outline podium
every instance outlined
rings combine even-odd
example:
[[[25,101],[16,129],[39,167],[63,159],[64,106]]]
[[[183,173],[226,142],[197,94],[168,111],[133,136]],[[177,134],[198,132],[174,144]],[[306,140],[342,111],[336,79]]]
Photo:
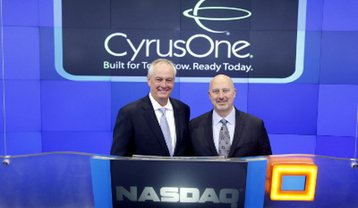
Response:
[[[71,152],[52,152],[38,154],[1,157],[2,163],[0,170],[0,207],[101,207],[219,207],[349,207],[358,207],[358,174],[357,159],[327,157],[315,155],[276,155],[265,157],[237,158],[233,159],[215,158],[173,158],[151,157],[137,157],[129,158]]]

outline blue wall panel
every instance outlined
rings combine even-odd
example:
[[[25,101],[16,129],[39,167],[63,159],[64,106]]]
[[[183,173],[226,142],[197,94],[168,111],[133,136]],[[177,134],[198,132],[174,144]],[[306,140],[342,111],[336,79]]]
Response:
[[[53,1],[45,0],[3,0],[3,24],[1,28],[4,33],[4,41],[1,45],[4,49],[4,60],[1,58],[1,69],[5,78],[2,83],[5,87],[5,106],[0,102],[0,132],[4,132],[4,124],[6,124],[8,153],[15,154],[23,154],[44,151],[79,151],[108,154],[110,148],[113,125],[119,109],[128,103],[147,95],[149,90],[146,82],[77,81],[67,80],[59,75],[55,68],[54,39],[54,12]],[[274,154],[304,153],[348,157],[352,157],[357,128],[358,94],[358,46],[358,12],[358,2],[349,0],[307,0],[307,7],[304,64],[303,75],[296,81],[289,84],[263,84],[245,83],[235,84],[237,91],[235,104],[238,109],[255,115],[263,119],[269,133]],[[190,104],[192,118],[213,109],[207,94],[209,83],[185,83],[177,79],[172,96]],[[178,27],[188,27],[176,19],[178,15],[166,14],[179,24],[166,25],[165,21],[153,21],[154,16],[149,15],[147,21],[138,24],[149,29],[154,37],[157,29],[168,28],[168,34],[180,36]],[[124,19],[128,15],[141,15],[129,10],[115,14]],[[108,0],[103,2],[103,10],[111,9]],[[83,18],[84,23],[97,17]],[[1,142],[0,153],[4,154],[3,142]],[[128,31],[135,31],[139,28],[127,27]],[[169,4],[170,8],[181,7],[176,4]],[[143,0],[142,7],[151,2]],[[174,62],[183,61],[175,57]],[[132,5],[133,10],[138,5]],[[105,25],[98,24],[97,28]]]
[[[8,132],[23,132],[34,131],[38,132],[41,131],[41,110],[42,106],[40,104],[40,85],[39,81],[25,80],[6,80],[6,107],[6,123]]]
[[[305,134],[312,135],[316,134],[317,109],[318,91],[318,85],[310,84],[296,84],[278,85],[263,84],[259,85],[250,85],[248,99],[248,112],[263,118],[269,133],[278,134]]]
[[[10,70],[6,70],[5,77],[9,79],[34,79],[38,80],[39,78],[40,65],[39,64],[39,29],[36,27],[4,27],[4,39],[5,37],[4,47],[5,65],[6,69],[12,69]]]
[[[348,158],[352,158],[355,156],[354,153],[355,138],[351,137],[328,136],[327,136],[318,136],[317,138],[316,153],[318,155],[324,155],[331,156]]]
[[[357,68],[358,62],[358,47],[353,47],[358,45],[358,31],[356,32],[349,31],[345,32],[339,31],[340,32],[335,31],[333,32],[323,32],[322,37],[322,46],[321,69],[321,83],[330,84],[358,84],[358,72]]]
[[[325,0],[308,0],[307,5],[307,11],[306,20],[307,18],[306,25],[306,30],[309,31],[321,31],[322,29],[323,15],[324,7],[323,7]]]
[[[307,31],[306,34],[305,48],[304,61],[304,70],[302,76],[294,83],[304,83],[308,84],[313,83],[319,84],[320,72],[320,68],[321,62],[320,64],[321,54],[321,45],[322,33],[318,31]]]
[[[42,151],[42,137],[41,132],[21,132],[17,133],[8,133],[7,136],[7,155],[13,155],[30,154],[41,153]]]
[[[3,0],[3,21],[4,25],[21,26],[37,26],[39,18],[38,17],[39,12],[38,9],[38,0]]]
[[[74,132],[69,131],[65,132],[66,131],[44,131],[42,134],[42,138],[43,152],[60,151],[69,151],[93,153],[100,154],[104,154],[109,155],[110,146],[112,142],[112,133],[108,131],[109,132],[91,131],[86,132],[84,131],[77,131],[79,132],[73,131]]]
[[[45,0],[38,0],[39,20],[39,25],[47,27],[55,25],[54,24],[53,9],[53,1]]]
[[[317,123],[317,134],[320,135],[343,136],[350,136],[352,137],[357,136],[356,134],[358,114],[358,85],[320,85],[319,104],[319,109]]]
[[[325,0],[324,3],[323,30],[328,31],[358,31],[358,22],[354,20],[358,20],[358,12],[357,14],[358,6],[358,2],[353,0]]]
[[[42,127],[42,131],[109,131],[111,128],[110,117],[111,119],[110,92],[110,83],[98,82],[82,82],[60,81],[42,81],[41,84]]]
[[[269,136],[271,145],[272,147],[273,154],[315,154],[316,152],[316,137],[315,135],[311,135],[279,134],[270,134]]]

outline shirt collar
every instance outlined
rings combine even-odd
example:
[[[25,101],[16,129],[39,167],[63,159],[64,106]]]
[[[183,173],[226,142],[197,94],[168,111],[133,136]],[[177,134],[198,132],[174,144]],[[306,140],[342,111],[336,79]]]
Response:
[[[149,93],[149,97],[152,104],[154,110],[157,110],[161,108],[166,108],[168,110],[173,110],[172,104],[171,103],[169,98],[168,101],[166,105],[165,106],[161,106],[154,98],[151,94],[152,93]]]
[[[227,120],[229,124],[234,124],[235,122],[235,117],[236,111],[234,107],[233,107],[232,111],[224,118],[219,115],[214,109],[213,112],[213,124],[215,125],[219,124],[221,119],[223,119]]]

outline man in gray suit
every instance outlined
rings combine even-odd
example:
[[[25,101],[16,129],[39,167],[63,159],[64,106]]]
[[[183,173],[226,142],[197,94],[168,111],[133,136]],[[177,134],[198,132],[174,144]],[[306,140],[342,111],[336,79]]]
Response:
[[[238,157],[266,155],[270,155],[272,153],[268,135],[262,120],[252,115],[240,111],[234,107],[234,99],[236,95],[236,90],[230,77],[221,74],[216,76],[211,80],[208,94],[213,105],[214,109],[194,119],[190,123],[190,131],[194,154],[197,156],[211,156]]]
[[[148,95],[121,108],[118,114],[113,133],[113,141],[110,154],[122,156],[143,155],[168,156],[182,156],[191,155],[191,145],[189,136],[189,128],[190,110],[189,106],[180,101],[170,97],[174,84],[176,72],[176,68],[172,62],[166,59],[157,59],[150,64],[147,76],[147,80],[150,90]]]

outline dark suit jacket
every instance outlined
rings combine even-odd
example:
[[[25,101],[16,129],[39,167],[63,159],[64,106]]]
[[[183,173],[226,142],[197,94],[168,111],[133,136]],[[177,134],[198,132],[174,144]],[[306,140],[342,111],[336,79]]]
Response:
[[[236,121],[234,136],[231,148],[228,157],[242,157],[249,156],[268,155],[272,154],[269,139],[264,124],[262,120],[251,115],[240,111],[236,109],[236,115],[235,117]],[[210,111],[194,119],[190,123],[190,131],[192,143],[192,147],[196,156],[219,156],[215,146],[213,139],[212,119],[213,111]]]
[[[165,140],[160,127],[153,108],[148,95],[145,97],[140,99],[121,108],[118,114],[113,133],[113,141],[110,154],[122,156],[143,155],[169,156],[169,151],[166,145]],[[174,152],[174,156],[185,156],[191,154],[191,147],[189,131],[190,107],[178,100],[170,98],[173,107],[175,120],[177,140]]]

